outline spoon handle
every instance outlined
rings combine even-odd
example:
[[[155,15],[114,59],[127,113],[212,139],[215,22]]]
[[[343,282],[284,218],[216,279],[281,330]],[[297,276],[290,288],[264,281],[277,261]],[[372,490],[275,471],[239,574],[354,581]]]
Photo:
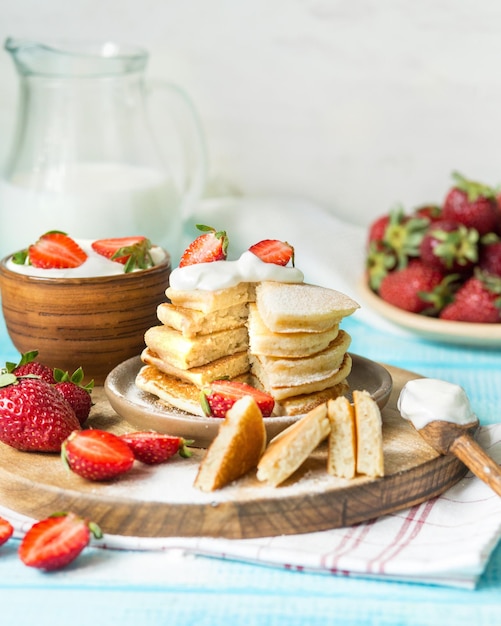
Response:
[[[501,466],[496,463],[479,445],[469,433],[464,433],[455,439],[450,446],[449,451],[462,461],[474,474],[492,488],[497,494],[501,496]]]

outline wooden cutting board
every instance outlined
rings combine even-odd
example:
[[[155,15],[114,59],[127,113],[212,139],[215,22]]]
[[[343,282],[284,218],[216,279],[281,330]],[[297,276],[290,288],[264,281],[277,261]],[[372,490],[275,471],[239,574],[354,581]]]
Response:
[[[351,525],[402,509],[435,497],[459,481],[467,470],[455,457],[439,456],[398,413],[396,402],[403,385],[418,374],[387,366],[393,380],[393,391],[383,413],[383,431],[385,466],[385,477],[380,479],[361,477],[349,480],[332,477],[326,473],[326,446],[321,446],[287,482],[276,489],[260,483],[252,473],[219,491],[207,495],[192,487],[199,463],[205,453],[204,449],[193,449],[193,457],[186,459],[176,456],[163,465],[153,467],[135,463],[131,473],[108,483],[89,482],[67,471],[58,455],[21,452],[0,443],[0,502],[18,512],[39,519],[58,511],[71,510],[98,523],[104,532],[119,535],[152,537],[173,536],[207,536],[233,538],[247,538],[311,532]],[[88,425],[121,433],[134,430],[111,409],[102,389],[95,389],[95,402]]]

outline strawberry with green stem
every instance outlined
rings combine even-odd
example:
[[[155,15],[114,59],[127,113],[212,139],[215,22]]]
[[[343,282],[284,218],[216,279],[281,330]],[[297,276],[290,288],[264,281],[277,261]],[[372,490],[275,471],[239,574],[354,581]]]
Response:
[[[497,202],[496,191],[487,185],[467,179],[458,172],[453,172],[452,176],[455,182],[453,187],[447,193],[443,206],[443,218],[447,220],[454,220],[463,224],[468,228],[475,228],[481,236],[491,232],[496,232],[499,226],[500,214]]]
[[[138,269],[146,269],[154,266],[154,261],[151,254],[152,245],[149,239],[143,236],[132,236],[126,237],[101,239],[93,241],[91,245],[92,249],[98,254],[113,261],[124,265],[124,272],[128,273]]]
[[[19,450],[46,452],[59,452],[63,442],[74,430],[80,430],[81,426],[71,406],[53,386],[35,376],[18,377],[12,373],[4,372],[0,375],[0,441]]]
[[[179,267],[183,267],[188,265],[218,261],[227,259],[227,250],[229,242],[226,231],[218,231],[213,227],[197,224],[197,229],[203,233],[191,242],[182,255],[179,263]]]
[[[53,384],[57,381],[55,381],[53,369],[42,363],[36,360],[38,353],[37,349],[22,354],[19,363],[7,362],[4,371],[11,373],[18,377],[33,376],[38,377],[49,384]]]
[[[270,416],[273,411],[275,402],[273,397],[266,392],[259,390],[244,382],[222,379],[214,381],[201,392],[200,399],[202,408],[205,414],[210,417],[224,418],[227,412],[237,400],[244,396],[252,396],[256,402],[264,418]]]
[[[152,465],[163,463],[178,453],[183,458],[188,458],[192,454],[188,447],[194,442],[191,440],[187,440],[181,437],[150,431],[139,431],[121,435],[121,439],[131,448],[135,459],[145,464]]]
[[[452,274],[445,276],[443,272],[428,266],[418,259],[412,259],[406,267],[394,271],[387,275],[381,283],[379,294],[382,299],[396,307],[409,312],[430,315],[436,315],[452,298],[453,288],[458,275]]]
[[[98,525],[80,517],[71,512],[64,512],[55,514],[32,525],[21,541],[18,552],[21,560],[25,565],[47,571],[51,571],[63,568],[75,560],[90,542],[92,536],[97,539],[102,538],[102,532]]]
[[[89,416],[92,405],[92,399],[91,395],[94,387],[94,381],[92,380],[84,385],[84,370],[80,367],[70,375],[69,372],[56,368],[54,372],[55,389],[65,398],[73,409],[80,424],[83,426]]]
[[[27,262],[34,267],[44,269],[58,269],[75,268],[81,266],[88,258],[86,252],[80,247],[76,241],[63,232],[54,230],[48,232],[43,235],[33,244],[26,249],[14,254],[12,258],[13,262],[19,264],[25,264]]]
[[[421,260],[426,264],[446,272],[456,272],[465,273],[472,269],[478,260],[479,250],[479,235],[477,230],[473,228],[467,228],[464,224],[451,220],[441,220],[432,223],[427,230],[421,242],[419,250]]]
[[[487,323],[501,323],[501,278],[487,273],[477,268],[473,276],[467,279],[456,292],[454,300],[441,311],[439,317],[444,320],[486,324]]]

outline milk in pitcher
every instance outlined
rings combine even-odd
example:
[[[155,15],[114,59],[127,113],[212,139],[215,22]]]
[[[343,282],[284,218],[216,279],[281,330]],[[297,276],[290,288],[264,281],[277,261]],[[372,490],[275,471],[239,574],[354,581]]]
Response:
[[[100,238],[139,235],[145,235],[153,242],[166,248],[174,255],[178,254],[181,229],[181,198],[172,181],[166,178],[164,173],[142,167],[117,163],[80,163],[64,167],[64,171],[44,171],[41,190],[40,179],[35,172],[28,175],[17,173],[9,180],[2,180],[0,184],[0,252],[1,258],[36,241],[41,234],[50,230],[61,230],[73,237],[96,239]]]

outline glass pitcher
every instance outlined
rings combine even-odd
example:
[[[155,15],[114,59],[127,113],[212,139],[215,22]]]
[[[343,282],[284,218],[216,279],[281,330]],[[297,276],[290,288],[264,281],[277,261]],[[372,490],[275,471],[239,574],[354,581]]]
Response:
[[[150,90],[144,75],[149,54],[143,49],[111,43],[66,43],[45,44],[8,38],[4,47],[12,55],[20,80],[20,96],[13,144],[0,185],[0,257],[27,246],[48,230],[61,230],[76,238],[101,238],[142,234],[171,251],[173,259],[182,252],[182,222],[203,192],[206,175],[205,145],[197,115],[190,101],[180,88],[163,82],[160,89]],[[162,115],[152,118],[152,104],[154,100]]]

